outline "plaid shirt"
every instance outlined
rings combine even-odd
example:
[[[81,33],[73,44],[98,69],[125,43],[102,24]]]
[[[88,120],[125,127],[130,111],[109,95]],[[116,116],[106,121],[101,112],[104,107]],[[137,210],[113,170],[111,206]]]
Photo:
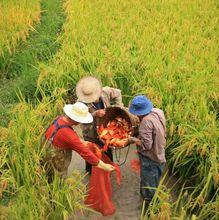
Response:
[[[142,144],[138,147],[138,151],[143,155],[156,162],[161,163],[166,162],[165,155],[166,135],[166,126],[165,117],[163,111],[157,108],[153,108],[151,112],[143,118],[143,119],[140,124],[139,129],[139,140],[140,138]]]

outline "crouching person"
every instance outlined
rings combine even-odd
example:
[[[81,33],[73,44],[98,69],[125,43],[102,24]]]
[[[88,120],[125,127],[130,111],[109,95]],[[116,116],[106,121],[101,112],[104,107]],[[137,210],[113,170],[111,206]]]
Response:
[[[65,105],[63,109],[65,114],[57,117],[53,122],[47,129],[45,134],[46,144],[46,156],[44,162],[45,168],[49,177],[49,181],[52,181],[55,170],[59,172],[61,176],[66,177],[68,168],[70,164],[72,155],[72,150],[76,151],[83,159],[93,165],[103,169],[103,170],[110,171],[114,170],[113,166],[105,163],[99,159],[86,147],[72,127],[82,123],[84,124],[93,122],[93,117],[88,111],[88,107],[84,104],[80,102],[76,102],[75,104],[69,104]]]
[[[147,97],[142,95],[137,95],[132,101],[129,109],[130,113],[138,116],[140,120],[139,133],[138,138],[130,138],[129,142],[134,143],[137,145],[140,161],[140,175],[141,179],[140,186],[140,190],[141,194],[147,205],[150,203],[155,193],[154,189],[146,188],[144,187],[148,187],[157,188],[166,163],[165,155],[166,135],[166,126],[165,117],[163,111],[157,108],[153,108],[153,104],[151,102]]]

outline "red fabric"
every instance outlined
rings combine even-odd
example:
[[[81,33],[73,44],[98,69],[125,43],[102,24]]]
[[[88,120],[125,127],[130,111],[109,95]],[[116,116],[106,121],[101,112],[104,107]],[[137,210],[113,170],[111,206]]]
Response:
[[[99,159],[83,144],[77,134],[73,129],[67,128],[62,128],[58,130],[53,140],[53,145],[55,145],[57,147],[64,149],[70,149],[75,151],[85,160],[89,163],[93,165],[97,165],[99,163]],[[53,126],[52,124],[47,130],[45,135],[46,139],[50,138],[55,128],[54,124]],[[61,116],[58,120],[58,124],[61,125],[67,125],[71,126],[70,124],[65,121],[64,121],[62,117]]]
[[[88,147],[100,160],[102,157],[102,152],[98,145],[92,142],[87,142],[89,141],[85,142],[86,147]]]
[[[112,191],[110,179],[110,172],[105,171],[97,167],[92,166],[92,173],[90,178],[89,189],[89,193],[85,201],[85,203],[95,210],[101,213],[105,216],[114,214],[115,210],[116,210],[114,205],[112,201]],[[120,186],[121,179],[121,175],[120,168],[115,164],[104,154],[102,155],[102,159],[105,163],[109,163],[112,164],[115,168],[117,176],[117,182]]]
[[[132,171],[137,172],[140,176],[140,163],[139,159],[135,159],[131,160],[131,167]]]

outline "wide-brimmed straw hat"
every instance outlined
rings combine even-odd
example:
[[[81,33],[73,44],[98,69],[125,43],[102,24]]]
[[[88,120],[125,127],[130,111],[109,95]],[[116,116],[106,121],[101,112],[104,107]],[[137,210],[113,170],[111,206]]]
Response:
[[[86,103],[90,103],[94,102],[100,98],[102,90],[102,86],[100,81],[98,78],[91,76],[87,76],[82,78],[78,81],[78,82],[76,86],[76,94],[79,100],[80,101]]]
[[[132,114],[140,116],[149,114],[151,111],[153,107],[153,106],[152,102],[145,96],[143,95],[139,95],[134,97],[129,108],[130,113],[132,113]]]
[[[93,116],[89,113],[88,108],[85,104],[80,102],[76,102],[75,104],[66,104],[63,109],[65,114],[70,118],[75,121],[81,123],[91,123],[93,120]]]

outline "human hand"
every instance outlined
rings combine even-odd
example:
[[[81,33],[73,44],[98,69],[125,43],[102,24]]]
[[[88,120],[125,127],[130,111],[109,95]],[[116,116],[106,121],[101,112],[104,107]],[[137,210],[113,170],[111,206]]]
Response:
[[[135,142],[135,143],[137,146],[141,146],[141,140],[139,139],[138,138]]]
[[[82,139],[79,140],[83,143],[84,146],[87,146],[89,142]]]
[[[110,164],[107,164],[105,163],[101,160],[100,160],[97,166],[98,167],[106,171],[112,172],[111,171],[115,170],[115,167]]]
[[[99,117],[103,117],[105,114],[106,113],[104,109],[100,109],[100,110],[95,111],[95,116]]]
[[[139,146],[141,145],[141,140],[135,137],[130,137],[129,139],[129,143],[134,143]]]
[[[128,145],[129,143],[129,142],[128,138],[124,138],[126,139],[116,140],[116,142],[114,142],[114,145],[118,147],[123,147]]]

